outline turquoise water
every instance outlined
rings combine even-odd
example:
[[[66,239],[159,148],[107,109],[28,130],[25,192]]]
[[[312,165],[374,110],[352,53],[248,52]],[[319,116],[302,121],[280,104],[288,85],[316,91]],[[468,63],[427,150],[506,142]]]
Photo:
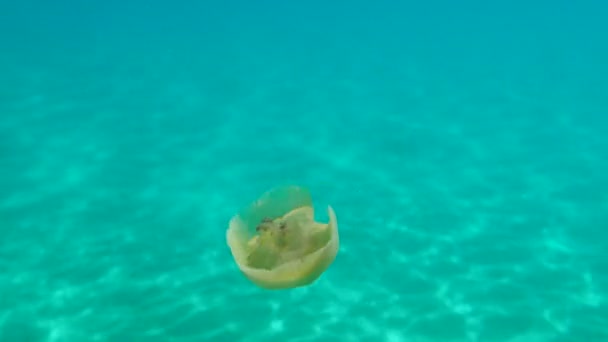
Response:
[[[0,5],[0,342],[75,341],[374,341],[401,342],[474,341],[608,341],[608,76],[608,9],[598,1],[517,3],[429,2],[425,5],[378,2],[295,3],[272,1],[210,3],[99,2],[75,3],[25,1]],[[299,184],[311,190],[320,220],[327,220],[326,205],[335,208],[340,226],[341,249],[334,263],[313,286],[285,291],[261,291],[239,273],[224,239],[229,220],[237,211],[269,189],[283,184]]]

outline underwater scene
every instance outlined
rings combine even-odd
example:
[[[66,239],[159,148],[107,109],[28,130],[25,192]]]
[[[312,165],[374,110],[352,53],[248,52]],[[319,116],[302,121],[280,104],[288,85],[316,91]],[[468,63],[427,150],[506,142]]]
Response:
[[[608,341],[608,54],[608,5],[600,1],[276,1],[64,1],[25,0],[0,2],[0,342],[193,342],[197,341],[290,342],[603,342]]]

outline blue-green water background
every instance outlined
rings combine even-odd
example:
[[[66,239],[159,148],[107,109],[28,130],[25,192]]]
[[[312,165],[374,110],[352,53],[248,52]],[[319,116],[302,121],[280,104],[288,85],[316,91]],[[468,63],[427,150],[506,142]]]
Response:
[[[608,341],[608,8],[600,1],[330,1],[22,1],[0,3],[0,342],[71,341],[420,341]],[[238,272],[224,240],[229,218],[265,191],[282,184],[300,184],[312,190],[320,219],[326,219],[325,207],[330,203],[338,214],[342,246],[334,265],[311,287],[277,292],[257,289]]]

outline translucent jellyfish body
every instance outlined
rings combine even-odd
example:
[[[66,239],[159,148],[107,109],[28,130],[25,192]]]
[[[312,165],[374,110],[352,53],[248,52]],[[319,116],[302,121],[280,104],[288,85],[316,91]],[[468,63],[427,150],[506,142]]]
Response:
[[[283,289],[310,285],[331,265],[337,254],[339,246],[338,226],[336,216],[332,208],[328,207],[329,223],[315,222],[311,195],[305,188],[294,186],[275,188],[264,194],[260,198],[231,219],[227,233],[227,242],[234,259],[242,273],[255,284],[266,289]]]

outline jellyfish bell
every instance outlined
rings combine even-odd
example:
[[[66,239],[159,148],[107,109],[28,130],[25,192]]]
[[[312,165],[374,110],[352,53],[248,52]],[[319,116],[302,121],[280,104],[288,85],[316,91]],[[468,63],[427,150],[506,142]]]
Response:
[[[329,205],[328,209],[329,223],[315,222],[311,195],[305,188],[294,186],[276,188],[264,194],[256,201],[232,218],[227,231],[227,242],[235,262],[242,273],[252,282],[261,288],[270,289],[285,289],[310,285],[324,273],[334,260],[337,254],[339,246],[338,226],[334,210]]]

